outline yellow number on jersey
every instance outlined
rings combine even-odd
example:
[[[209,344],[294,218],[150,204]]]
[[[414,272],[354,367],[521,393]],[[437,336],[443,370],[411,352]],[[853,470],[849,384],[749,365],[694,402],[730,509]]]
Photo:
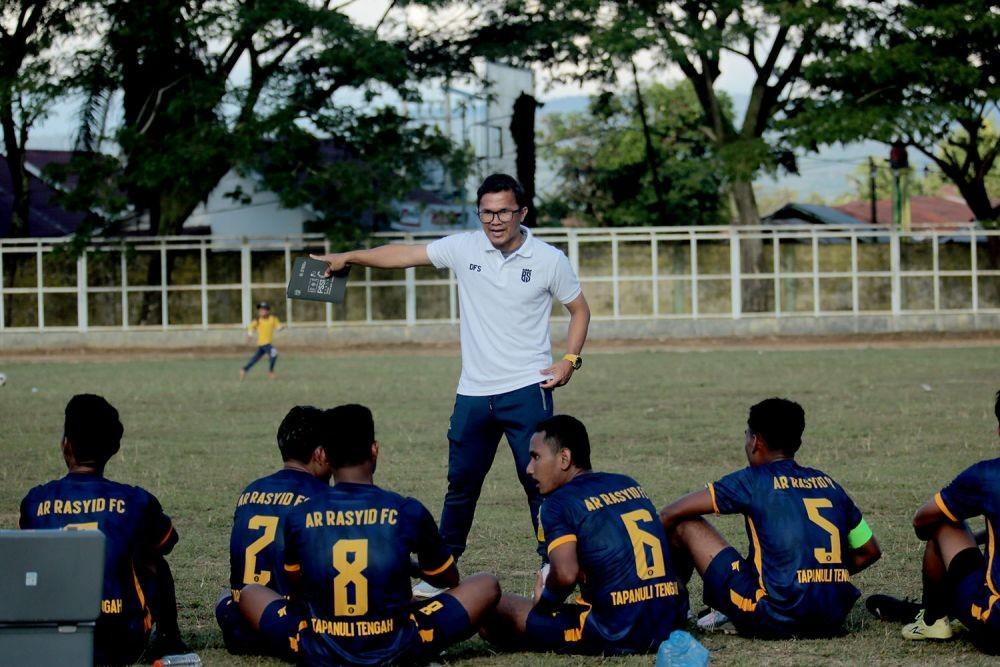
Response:
[[[665,565],[661,541],[654,535],[640,528],[639,522],[648,523],[654,521],[649,511],[644,509],[638,509],[622,515],[621,518],[625,525],[632,543],[635,557],[636,572],[639,578],[643,580],[651,579],[665,575]],[[646,546],[650,547],[650,557],[647,558]]]
[[[803,499],[809,519],[829,534],[831,541],[831,546],[829,550],[818,547],[814,549],[814,555],[817,561],[824,564],[835,563],[841,563],[841,545],[840,532],[836,526],[820,514],[820,508],[832,508],[833,504],[831,500],[823,498]]]
[[[368,563],[368,539],[344,539],[336,542],[332,550],[332,558],[333,566],[338,572],[333,582],[334,596],[334,614],[340,616],[358,616],[366,614],[368,610],[368,583],[363,573]],[[348,585],[353,585],[353,603],[351,600],[348,589]]]
[[[75,530],[79,531],[94,530],[100,531],[99,526],[97,520],[92,522],[76,523],[67,524],[62,530]]]
[[[245,562],[243,584],[254,584],[267,585],[271,579],[271,572],[267,570],[256,571],[256,564],[257,556],[260,552],[274,541],[279,521],[279,517],[262,515],[255,515],[248,521],[248,530],[258,530],[263,528],[264,532],[262,536],[257,539],[246,548],[245,555]]]

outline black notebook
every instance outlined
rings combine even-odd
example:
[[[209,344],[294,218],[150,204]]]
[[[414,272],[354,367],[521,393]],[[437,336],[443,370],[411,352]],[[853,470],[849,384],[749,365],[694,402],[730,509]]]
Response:
[[[329,277],[324,276],[328,266],[324,261],[307,258],[297,258],[294,263],[291,276],[286,293],[287,298],[338,303],[343,303],[345,295],[350,266]]]

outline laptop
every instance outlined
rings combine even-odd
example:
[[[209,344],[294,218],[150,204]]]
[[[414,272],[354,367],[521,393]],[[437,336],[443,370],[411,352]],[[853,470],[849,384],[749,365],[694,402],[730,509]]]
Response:
[[[87,667],[93,664],[94,623],[100,613],[104,574],[105,536],[99,531],[28,530],[24,531],[2,530],[0,534],[0,621],[0,667],[31,665],[46,667],[50,665]]]

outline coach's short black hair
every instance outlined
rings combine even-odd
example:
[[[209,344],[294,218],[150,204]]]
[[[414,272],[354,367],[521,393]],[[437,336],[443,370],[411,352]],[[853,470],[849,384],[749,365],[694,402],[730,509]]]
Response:
[[[513,193],[518,206],[523,208],[530,206],[530,201],[522,185],[514,178],[506,174],[498,173],[494,173],[487,177],[482,183],[477,191],[477,207],[485,193],[486,194],[509,191]]]
[[[110,458],[119,451],[124,429],[120,421],[118,411],[103,397],[91,394],[80,394],[72,397],[65,408],[64,436],[70,443],[76,463],[105,465]]]
[[[780,451],[790,456],[795,454],[801,445],[801,439],[805,426],[804,410],[797,402],[781,398],[770,398],[751,406],[747,424],[751,433],[762,436],[766,442],[769,449],[773,451]]]
[[[579,468],[585,470],[591,470],[591,451],[589,437],[585,426],[577,419],[568,415],[556,415],[539,423],[536,428],[536,432],[544,434],[544,439],[554,451],[564,448],[571,452],[573,463]]]
[[[363,464],[371,458],[371,446],[375,439],[373,415],[369,408],[358,404],[346,404],[332,408],[325,413],[331,436],[324,445],[328,460],[332,467],[336,469]]]
[[[277,443],[284,462],[292,460],[305,464],[309,463],[316,448],[321,447],[329,436],[325,429],[324,413],[321,409],[311,406],[295,406],[288,413],[281,422],[277,434]]]

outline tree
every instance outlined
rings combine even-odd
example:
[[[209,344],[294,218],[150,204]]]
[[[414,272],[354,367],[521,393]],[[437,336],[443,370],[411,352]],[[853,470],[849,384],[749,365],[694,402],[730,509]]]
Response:
[[[264,185],[275,190],[286,205],[308,206],[315,214],[314,227],[327,230],[342,222],[383,219],[387,203],[419,184],[421,161],[442,160],[454,171],[461,163],[442,138],[426,128],[413,126],[406,117],[371,105],[379,93],[390,90],[406,101],[417,99],[416,81],[436,74],[450,62],[439,57],[429,64],[401,31],[388,37],[379,33],[384,23],[373,29],[357,25],[341,10],[347,5],[329,0],[223,0],[207,3],[191,0],[103,0],[92,30],[101,38],[95,46],[80,52],[81,73],[75,83],[87,99],[81,110],[80,148],[85,150],[62,176],[77,175],[79,183],[67,202],[98,202],[111,219],[109,228],[81,230],[84,234],[116,232],[125,224],[162,235],[179,234],[185,221],[232,168],[261,175]],[[140,322],[154,311],[156,294],[145,294]],[[108,128],[106,118],[120,99],[122,121]],[[365,102],[366,108],[336,99],[347,90]],[[159,281],[158,257],[147,267],[151,285]],[[114,156],[98,150],[109,144],[119,148]],[[239,201],[246,193],[231,193]]]
[[[977,218],[985,227],[1000,228],[1000,205],[993,203],[988,185],[1000,152],[1000,137],[987,120],[1000,112],[1000,49],[1000,4],[993,0],[984,4],[981,0],[959,0],[943,3],[932,0],[911,0],[892,3],[881,10],[856,14],[849,28],[863,47],[816,61],[806,69],[806,77],[813,90],[812,95],[799,101],[786,124],[803,146],[867,138],[889,143],[898,141],[926,155],[943,175],[953,182]],[[1000,261],[1000,241],[993,239],[993,261]]]
[[[64,92],[59,80],[61,76],[57,50],[60,40],[73,32],[73,14],[81,12],[81,3],[68,1],[50,2],[35,0],[17,0],[0,5],[0,126],[3,136],[3,148],[12,183],[12,203],[10,236],[27,236],[29,227],[29,176],[26,166],[26,147],[31,127],[47,115],[54,100]]]
[[[722,0],[675,3],[656,0],[565,0],[499,1],[469,38],[469,42],[479,45],[495,41],[497,50],[503,49],[503,40],[516,35],[519,53],[513,57],[542,62],[558,72],[573,71],[583,78],[614,79],[641,54],[651,58],[657,67],[678,66],[693,88],[705,119],[704,130],[726,167],[739,225],[759,225],[759,214],[752,187],[753,177],[761,171],[784,167],[795,171],[794,157],[777,132],[776,123],[799,93],[802,68],[815,52],[834,50],[848,41],[840,28],[848,9],[835,0],[795,3],[773,0]],[[716,86],[723,69],[721,57],[724,52],[743,59],[754,73],[750,82],[748,108],[740,121],[727,112]],[[742,271],[753,273],[763,271],[763,248],[761,240],[745,239],[742,245]],[[763,295],[752,282],[745,287],[744,298],[749,310],[763,307]]]
[[[720,193],[724,186],[723,167],[713,151],[710,141],[700,129],[702,114],[691,85],[685,83],[673,88],[654,83],[643,90],[641,96],[604,94],[593,98],[586,113],[550,115],[542,141],[542,154],[556,165],[559,181],[552,201],[546,202],[546,209],[563,217],[577,217],[592,225],[608,226],[726,224],[729,212]]]

